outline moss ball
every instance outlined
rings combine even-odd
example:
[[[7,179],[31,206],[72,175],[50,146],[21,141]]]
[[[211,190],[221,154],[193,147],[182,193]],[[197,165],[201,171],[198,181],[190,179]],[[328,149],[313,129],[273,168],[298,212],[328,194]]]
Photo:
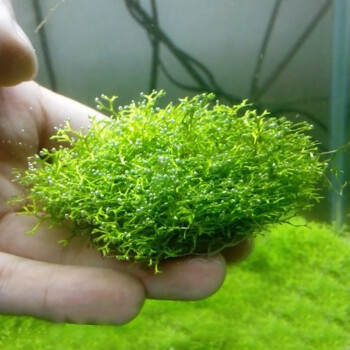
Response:
[[[157,267],[158,263],[165,259],[196,254],[210,255],[260,232],[271,224],[287,222],[291,217],[312,206],[320,198],[319,189],[324,183],[327,164],[321,160],[317,145],[306,132],[312,128],[307,122],[294,123],[283,118],[276,118],[265,112],[260,114],[244,101],[240,105],[228,106],[219,103],[212,94],[204,94],[189,98],[180,99],[178,104],[170,104],[163,108],[156,107],[157,99],[163,95],[163,91],[141,96],[140,101],[123,107],[115,108],[116,97],[109,98],[105,96],[98,100],[98,108],[111,116],[102,120],[91,116],[91,124],[88,130],[73,130],[68,122],[52,138],[58,143],[55,149],[42,149],[39,155],[30,158],[28,169],[18,173],[18,180],[25,188],[22,198],[25,202],[23,210],[30,215],[36,215],[53,225],[69,224],[75,234],[89,235],[94,245],[106,256],[114,256],[121,260],[131,260]]]

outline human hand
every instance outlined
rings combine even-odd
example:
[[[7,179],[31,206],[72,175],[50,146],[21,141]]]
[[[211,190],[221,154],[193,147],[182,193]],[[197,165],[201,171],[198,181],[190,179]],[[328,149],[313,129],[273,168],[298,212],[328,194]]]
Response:
[[[7,206],[7,201],[22,190],[17,183],[12,182],[14,168],[26,168],[27,158],[44,147],[51,148],[53,144],[49,136],[56,132],[54,128],[70,117],[72,126],[78,128],[89,125],[88,115],[98,115],[96,111],[67,98],[52,92],[30,81],[36,70],[36,60],[34,52],[28,40],[23,38],[24,33],[17,27],[11,13],[10,3],[6,0],[0,0],[0,92],[0,312],[8,314],[29,315],[60,322],[95,323],[121,324],[131,320],[140,310],[145,298],[183,300],[194,300],[203,298],[215,292],[222,284],[225,274],[225,258],[220,254],[209,258],[193,257],[170,260],[160,265],[161,274],[155,275],[153,269],[148,270],[138,266],[102,257],[84,238],[78,236],[72,239],[67,247],[63,247],[56,242],[70,236],[70,232],[64,228],[50,229],[43,224],[33,236],[24,235],[36,224],[37,218],[16,214],[16,208]],[[251,243],[248,241],[223,253],[228,260],[241,260],[249,253]]]

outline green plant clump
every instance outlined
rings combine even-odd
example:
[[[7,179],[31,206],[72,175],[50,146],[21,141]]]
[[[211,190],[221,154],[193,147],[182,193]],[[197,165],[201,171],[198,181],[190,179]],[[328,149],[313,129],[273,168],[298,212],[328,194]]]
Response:
[[[157,99],[164,94],[160,91],[147,95],[141,94],[141,100],[115,109],[115,96],[111,98],[104,96],[97,101],[100,110],[112,116],[103,120],[92,117],[89,130],[72,130],[69,121],[52,138],[59,146],[50,150],[42,149],[39,154],[29,159],[29,169],[18,173],[17,180],[26,188],[22,198],[25,202],[23,212],[37,216],[53,225],[68,223],[74,233],[87,234],[104,256],[114,256],[121,260],[131,260],[157,267],[159,262],[164,259],[195,254],[213,254],[261,231],[271,224],[286,222],[302,210],[309,209],[320,197],[319,192],[320,184],[325,183],[327,163],[321,159],[316,143],[305,133],[313,127],[305,122],[292,123],[284,118],[271,117],[267,112],[259,114],[246,103],[231,107],[215,102],[213,94],[204,94],[180,100],[178,105],[169,104],[163,109],[156,106]]]

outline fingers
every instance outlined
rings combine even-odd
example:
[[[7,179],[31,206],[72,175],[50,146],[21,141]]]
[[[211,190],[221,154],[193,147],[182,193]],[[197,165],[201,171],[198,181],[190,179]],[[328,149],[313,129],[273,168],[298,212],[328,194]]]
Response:
[[[144,290],[141,284],[135,279],[121,272],[104,269],[84,267],[66,266],[44,263],[18,257],[0,252],[0,313],[22,315],[29,315],[59,322],[121,324],[129,321],[137,315],[144,301]]]
[[[221,254],[211,257],[192,257],[170,260],[160,264],[159,268],[162,272],[159,274],[154,274],[153,269],[147,269],[129,265],[125,267],[125,271],[140,279],[145,287],[148,298],[155,299],[180,300],[197,300],[205,298],[215,293],[221,286],[225,278],[226,272],[226,263]]]
[[[23,81],[30,80],[35,75],[37,68],[37,62],[33,47],[21,28],[16,23],[10,1],[6,0],[0,0],[0,71],[0,86],[10,86],[15,85]]]
[[[112,258],[103,258],[99,252],[87,241],[78,236],[69,241],[68,246],[64,247],[56,242],[59,240],[68,238],[70,233],[61,228],[49,229],[43,224],[33,236],[24,235],[36,224],[36,218],[10,213],[3,217],[0,223],[0,251],[32,259],[58,264],[105,268],[123,272],[139,280],[144,285],[146,296],[153,299],[192,300],[197,300],[209,296],[219,289],[225,277],[225,262],[221,255],[209,258],[195,257],[170,260],[159,265],[161,273],[156,275],[153,267],[149,268],[142,266],[119,261]]]
[[[254,243],[253,239],[251,238],[247,238],[242,242],[235,246],[224,249],[221,253],[224,257],[225,259],[228,264],[235,264],[240,262],[244,260],[249,256],[253,249]]]

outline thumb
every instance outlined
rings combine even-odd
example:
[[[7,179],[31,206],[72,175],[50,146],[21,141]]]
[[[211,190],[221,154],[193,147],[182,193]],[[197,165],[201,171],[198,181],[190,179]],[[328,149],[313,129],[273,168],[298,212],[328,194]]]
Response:
[[[0,86],[11,86],[32,79],[36,72],[37,68],[37,62],[34,50],[28,38],[15,20],[14,13],[9,0],[0,0]]]

